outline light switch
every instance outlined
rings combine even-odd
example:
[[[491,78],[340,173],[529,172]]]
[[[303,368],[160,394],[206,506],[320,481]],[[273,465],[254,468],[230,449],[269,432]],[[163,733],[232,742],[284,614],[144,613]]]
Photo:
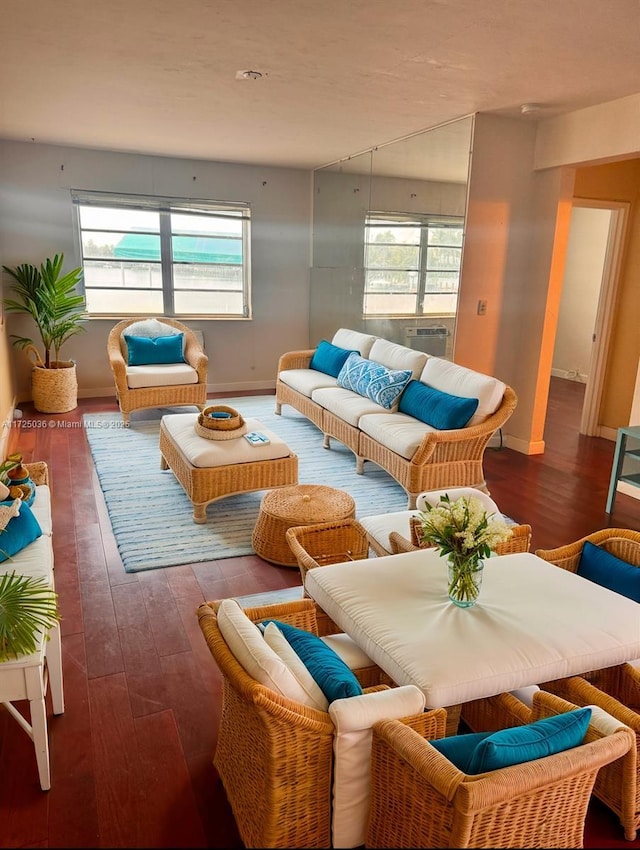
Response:
[[[477,315],[482,316],[486,314],[487,302],[487,301],[483,299],[478,301],[477,308]]]

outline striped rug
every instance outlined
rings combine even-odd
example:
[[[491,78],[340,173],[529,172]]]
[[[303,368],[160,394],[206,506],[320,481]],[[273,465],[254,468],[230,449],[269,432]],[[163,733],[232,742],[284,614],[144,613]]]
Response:
[[[85,429],[117,544],[126,572],[135,572],[188,563],[253,554],[251,537],[264,491],[235,495],[208,505],[206,524],[195,524],[192,519],[192,505],[171,471],[160,471],[158,444],[160,417],[178,410],[163,410],[132,413],[130,428],[123,428],[120,414],[84,414]],[[303,416],[286,405],[281,416],[274,415],[274,396],[215,399],[215,404],[226,404],[237,409],[246,417],[257,417],[269,429],[280,435],[299,457],[299,483],[322,483],[349,492],[356,502],[356,517],[406,509],[406,494],[393,478],[374,464],[366,462],[364,476],[355,472],[355,456],[343,445],[333,439],[330,452],[322,448],[322,433]]]

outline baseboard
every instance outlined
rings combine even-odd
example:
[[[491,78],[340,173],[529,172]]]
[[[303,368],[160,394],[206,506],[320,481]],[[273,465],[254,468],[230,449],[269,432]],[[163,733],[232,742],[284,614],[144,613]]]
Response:
[[[532,455],[543,454],[545,449],[545,444],[544,440],[536,441],[529,441],[518,438],[512,435],[505,435],[504,440],[504,445],[509,448],[527,455]]]
[[[551,376],[586,384],[588,380],[588,375],[581,373],[577,370],[565,370],[552,368],[550,372]]]

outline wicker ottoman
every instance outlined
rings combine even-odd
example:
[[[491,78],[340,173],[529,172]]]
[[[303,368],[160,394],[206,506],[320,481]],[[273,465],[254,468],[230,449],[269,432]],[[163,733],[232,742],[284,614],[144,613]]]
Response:
[[[206,506],[215,500],[240,493],[273,488],[294,484],[298,479],[298,458],[280,437],[266,428],[256,419],[246,419],[247,429],[263,432],[272,441],[267,446],[250,446],[243,436],[223,441],[208,440],[195,433],[194,426],[198,415],[193,413],[163,415],[161,422],[159,443],[162,469],[171,468],[193,505],[193,518],[195,523],[206,523]]]
[[[355,502],[349,494],[341,490],[321,485],[302,484],[283,488],[265,494],[262,500],[258,519],[253,533],[252,544],[256,554],[268,561],[278,565],[298,568],[298,563],[286,540],[286,532],[289,528],[351,518],[355,517]]]

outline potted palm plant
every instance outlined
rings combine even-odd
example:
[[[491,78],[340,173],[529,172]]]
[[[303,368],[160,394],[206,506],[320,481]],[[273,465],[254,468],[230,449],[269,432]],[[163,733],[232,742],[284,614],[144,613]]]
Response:
[[[72,336],[84,330],[84,323],[87,319],[84,296],[77,293],[76,288],[82,278],[82,270],[80,266],[63,275],[64,253],[47,259],[38,267],[31,264],[22,264],[14,268],[2,267],[14,280],[12,288],[15,297],[3,299],[6,311],[28,315],[33,319],[38,329],[43,351],[38,350],[32,338],[12,334],[13,344],[25,350],[33,365],[32,374],[32,399],[37,411],[47,413],[61,413],[74,409],[77,405],[77,381],[75,360],[60,360],[60,347]]]

